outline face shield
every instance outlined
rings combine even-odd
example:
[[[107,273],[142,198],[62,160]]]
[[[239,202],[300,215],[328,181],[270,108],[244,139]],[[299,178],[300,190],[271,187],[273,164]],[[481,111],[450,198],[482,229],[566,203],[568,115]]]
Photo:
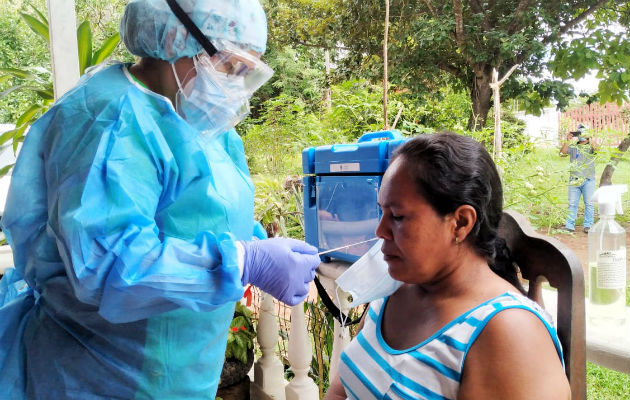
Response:
[[[242,94],[249,97],[265,83],[270,79],[273,74],[273,70],[269,67],[255,55],[238,47],[231,43],[226,41],[218,41],[214,43],[218,51],[214,55],[210,55],[207,51],[202,52],[197,58],[200,65],[209,70],[232,89],[236,86],[240,87]]]
[[[166,0],[175,14],[193,36],[197,39],[204,49],[201,53],[194,57],[194,61],[196,76],[188,81],[185,87],[181,86],[177,73],[174,71],[180,90],[176,97],[176,110],[192,125],[204,132],[211,131],[219,133],[232,127],[245,118],[249,112],[249,100],[255,91],[261,87],[273,74],[273,70],[260,60],[258,55],[253,54],[239,47],[233,43],[219,40],[212,43],[201,32],[174,0]]]

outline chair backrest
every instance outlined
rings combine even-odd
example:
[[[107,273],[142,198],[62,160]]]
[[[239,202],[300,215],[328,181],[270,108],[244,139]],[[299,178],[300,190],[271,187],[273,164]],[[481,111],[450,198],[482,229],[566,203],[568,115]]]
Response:
[[[499,236],[505,239],[508,248],[524,279],[529,281],[528,297],[536,301],[544,307],[541,284],[544,278],[552,287],[557,289],[557,328],[559,339],[563,348],[565,368],[571,387],[572,400],[586,400],[586,351],[585,328],[585,301],[584,274],[579,259],[573,251],[556,239],[536,233],[523,215],[511,210],[506,210],[503,214],[499,227]]]

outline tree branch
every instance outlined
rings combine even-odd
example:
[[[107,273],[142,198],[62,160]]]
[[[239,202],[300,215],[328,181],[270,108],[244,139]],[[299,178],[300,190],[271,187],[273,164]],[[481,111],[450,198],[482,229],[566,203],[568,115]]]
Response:
[[[429,10],[429,11],[433,17],[437,17],[438,16],[436,11],[434,7],[432,6],[431,1],[432,0],[423,0],[423,1]]]
[[[513,14],[513,18],[508,30],[509,35],[511,35],[518,31],[522,27],[519,20],[524,11],[526,10],[529,5],[529,0],[521,0],[519,4],[515,10]]]
[[[455,31],[456,41],[459,48],[463,50],[463,46],[465,38],[463,23],[463,9],[461,0],[453,0],[453,9],[455,24]]]
[[[471,8],[474,13],[484,13],[484,11],[483,7],[480,3],[479,0],[474,0],[470,1],[470,6]]]
[[[439,69],[452,75],[453,75],[458,78],[463,79],[464,75],[463,75],[461,70],[451,65],[447,64],[438,64],[437,67]]]
[[[561,35],[565,33],[570,29],[581,22],[598,9],[610,1],[611,0],[599,0],[598,3],[592,6],[588,9],[583,12],[572,20],[567,22],[564,26],[560,28],[559,33]],[[543,43],[547,44],[553,40],[553,35],[550,35],[543,39]]]
[[[483,14],[483,20],[482,25],[484,29],[487,33],[490,29],[489,17],[479,0],[473,0],[470,2],[470,6],[473,12],[477,14]]]
[[[519,66],[519,64],[514,64],[504,75],[499,81],[498,76],[498,71],[495,69],[492,71],[496,73],[496,78],[497,82],[494,82],[489,85],[492,87],[496,86],[497,88],[501,86],[512,74]]]

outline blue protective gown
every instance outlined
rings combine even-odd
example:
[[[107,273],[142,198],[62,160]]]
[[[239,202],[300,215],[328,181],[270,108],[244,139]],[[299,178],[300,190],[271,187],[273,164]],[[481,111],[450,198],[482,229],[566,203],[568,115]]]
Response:
[[[246,164],[242,143],[234,129],[211,138],[191,128],[175,111],[169,100],[136,84],[124,64],[114,64],[86,76],[33,125],[26,138],[15,168],[2,224],[14,253],[15,267],[0,283],[0,398],[101,399],[213,399],[223,362],[228,328],[236,302],[243,294],[234,240],[250,240],[258,227],[253,221],[253,187]]]

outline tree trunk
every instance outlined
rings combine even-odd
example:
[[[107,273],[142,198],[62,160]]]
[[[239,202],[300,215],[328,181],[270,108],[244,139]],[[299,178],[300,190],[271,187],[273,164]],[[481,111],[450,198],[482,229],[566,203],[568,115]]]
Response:
[[[468,130],[478,130],[484,127],[486,124],[487,115],[491,107],[492,90],[490,86],[492,78],[492,66],[485,66],[475,71],[475,76],[471,91],[472,111],[468,123]]]
[[[612,176],[617,164],[623,158],[623,153],[627,151],[630,146],[630,135],[621,142],[617,148],[619,151],[619,153],[613,154],[609,162],[604,169],[601,176],[600,181],[600,186],[612,185]]]
[[[330,54],[328,48],[325,51],[325,60],[326,82],[326,87],[324,93],[324,103],[327,110],[330,111],[332,108],[331,92],[330,81]]]

